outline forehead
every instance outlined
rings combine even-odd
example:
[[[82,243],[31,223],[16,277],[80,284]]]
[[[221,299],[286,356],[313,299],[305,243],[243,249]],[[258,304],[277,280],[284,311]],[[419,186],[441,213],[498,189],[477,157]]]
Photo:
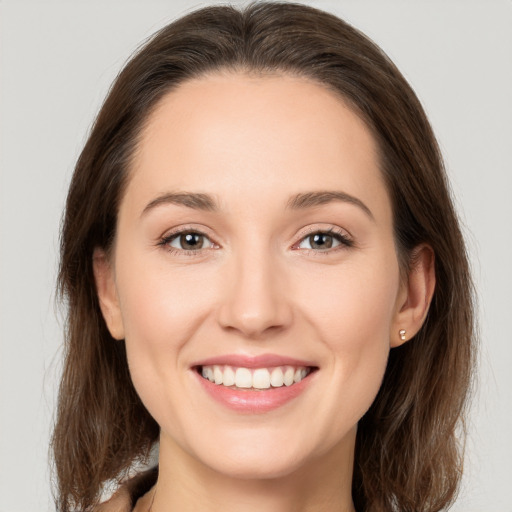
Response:
[[[375,140],[365,123],[343,100],[340,95],[317,83],[304,78],[286,75],[255,76],[242,73],[227,72],[209,75],[185,82],[164,97],[155,108],[144,127],[133,163],[130,188],[137,190],[138,195],[163,193],[169,190],[212,189],[213,194],[251,191],[269,199],[279,192],[291,194],[310,190],[344,188],[346,192],[364,197],[375,192],[382,193],[384,187],[379,169]]]

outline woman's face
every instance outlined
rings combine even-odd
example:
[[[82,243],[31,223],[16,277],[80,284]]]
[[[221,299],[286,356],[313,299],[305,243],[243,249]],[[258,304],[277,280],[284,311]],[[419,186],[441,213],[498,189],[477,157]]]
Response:
[[[99,285],[102,307],[113,336],[125,338],[130,371],[138,394],[161,428],[161,449],[197,462],[224,474],[251,477],[284,475],[333,454],[352,454],[357,423],[375,398],[385,370],[390,344],[399,339],[400,313],[406,292],[401,285],[394,243],[391,206],[379,168],[375,141],[366,125],[336,95],[318,84],[289,76],[254,77],[243,74],[219,73],[186,82],[163,99],[149,119],[135,156],[127,189],[120,205],[117,234],[105,285]]]

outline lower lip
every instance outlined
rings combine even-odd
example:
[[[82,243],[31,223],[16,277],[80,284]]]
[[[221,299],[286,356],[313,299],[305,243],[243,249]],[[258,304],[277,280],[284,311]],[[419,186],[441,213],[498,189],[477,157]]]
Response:
[[[235,411],[242,413],[257,414],[267,412],[283,406],[299,396],[310,384],[313,372],[297,383],[287,386],[262,390],[242,389],[231,388],[213,383],[203,377],[196,371],[194,371],[200,383],[208,394],[215,400],[225,406]]]

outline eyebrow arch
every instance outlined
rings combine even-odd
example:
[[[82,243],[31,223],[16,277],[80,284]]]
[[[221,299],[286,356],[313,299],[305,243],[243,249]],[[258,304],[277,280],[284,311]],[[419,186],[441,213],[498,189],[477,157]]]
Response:
[[[287,204],[287,209],[297,210],[320,206],[335,201],[340,201],[355,205],[365,212],[374,221],[374,217],[371,211],[362,201],[355,197],[344,192],[338,191],[317,191],[313,192],[300,193],[290,198]],[[167,204],[172,204],[184,206],[193,209],[214,212],[219,210],[216,202],[211,195],[203,193],[179,192],[170,192],[159,196],[146,205],[142,213],[142,216],[146,214],[151,210],[159,206]]]
[[[295,210],[300,209],[304,209],[323,205],[335,201],[339,201],[351,204],[358,207],[373,220],[375,219],[371,211],[360,199],[341,191],[318,191],[316,192],[312,192],[300,193],[294,196],[288,201],[287,208]]]
[[[181,192],[177,193],[170,192],[159,196],[146,205],[142,213],[142,216],[146,214],[151,210],[159,206],[167,204],[172,204],[184,206],[193,209],[207,211],[217,211],[218,209],[217,205],[213,197],[208,194],[200,193]]]

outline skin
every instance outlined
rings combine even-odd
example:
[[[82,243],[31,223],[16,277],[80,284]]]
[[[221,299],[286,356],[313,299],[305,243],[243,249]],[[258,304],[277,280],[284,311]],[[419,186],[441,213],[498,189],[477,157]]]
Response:
[[[381,383],[390,348],[401,343],[399,329],[407,329],[407,340],[417,332],[425,317],[434,287],[432,250],[419,246],[415,267],[406,280],[401,276],[394,242],[391,204],[380,172],[375,141],[368,127],[336,94],[313,82],[290,76],[258,76],[220,72],[186,82],[163,98],[147,122],[132,166],[130,180],[120,206],[116,239],[110,258],[100,249],[95,251],[94,266],[101,307],[112,336],[125,339],[131,376],[141,399],[161,427],[160,472],[151,512],[202,510],[215,511],[353,511],[351,481],[357,423],[373,401]],[[304,393],[285,405],[264,414],[240,414],[212,400],[201,387],[190,365],[202,359],[225,354],[259,355],[269,353],[308,360],[318,367]],[[362,202],[335,200],[297,210],[289,207],[289,199],[297,194],[320,191],[340,191]],[[153,204],[161,195],[184,192],[210,194],[217,204],[218,211],[207,211],[165,201]],[[194,253],[181,247],[178,239],[161,242],[176,230],[204,232],[204,247]],[[326,249],[311,245],[311,233],[331,230],[349,239],[349,246],[332,239],[333,247]],[[136,509],[148,510],[148,498]]]

